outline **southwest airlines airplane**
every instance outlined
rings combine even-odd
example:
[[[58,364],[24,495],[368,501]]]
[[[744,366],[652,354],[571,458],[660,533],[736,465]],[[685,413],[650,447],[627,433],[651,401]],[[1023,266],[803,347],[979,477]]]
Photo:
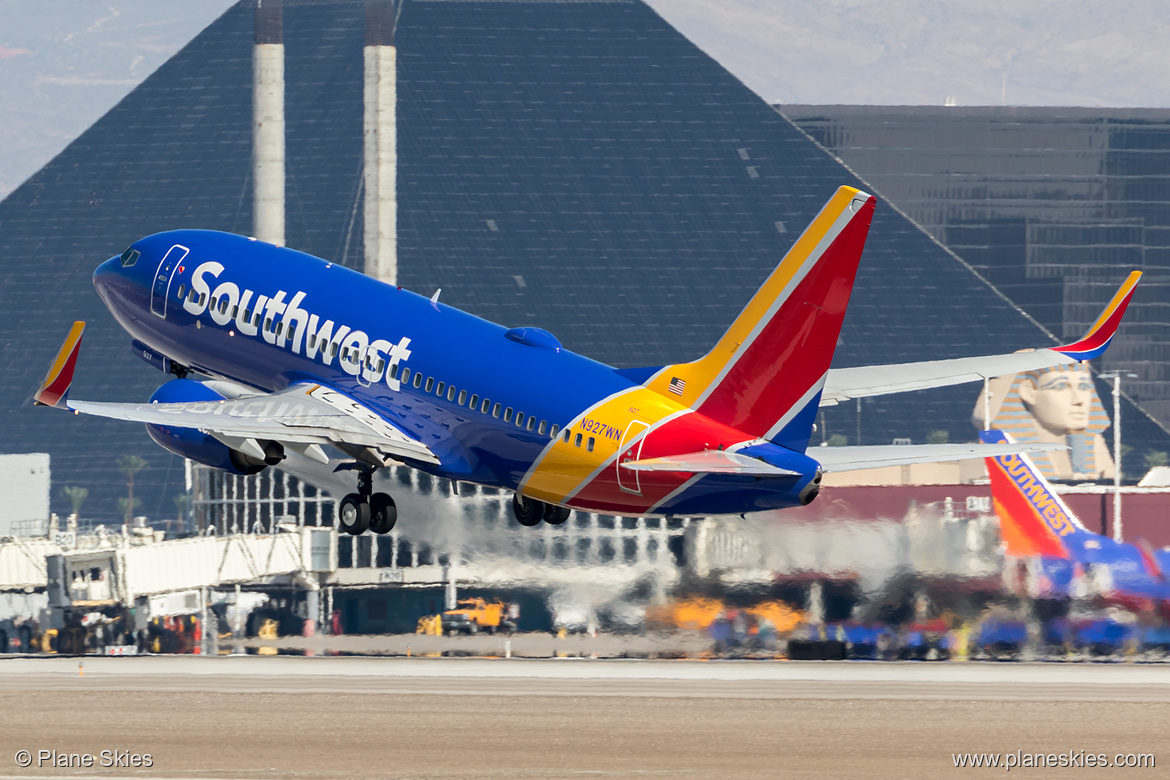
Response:
[[[398,463],[438,476],[514,491],[514,512],[520,524],[563,523],[571,509],[635,516],[694,516],[748,512],[807,504],[817,496],[823,472],[985,456],[991,450],[978,444],[807,448],[818,408],[850,399],[952,384],[1093,358],[1107,348],[1137,282],[1135,271],[1081,342],[1016,354],[864,368],[829,369],[875,205],[872,196],[845,186],[836,192],[714,347],[695,362],[640,369],[616,369],[564,349],[553,335],[539,328],[504,328],[438,302],[294,250],[220,232],[180,229],[143,238],[96,269],[94,287],[141,354],[174,376],[145,404],[93,403],[67,399],[85,323],[75,323],[35,398],[40,404],[111,418],[142,422],[159,445],[187,458],[237,474],[254,473],[293,454],[329,465],[325,445],[343,452],[357,488],[338,503],[338,526],[350,533],[390,531],[398,514],[391,496],[371,491],[374,470]],[[1045,450],[1046,445],[1000,445],[995,453]]]
[[[1170,562],[1170,552],[1154,550],[1144,541],[1137,545],[1120,542],[1089,531],[1072,512],[1028,457],[1021,453],[986,458],[994,509],[1000,520],[1001,532],[1008,556],[1037,557],[1043,575],[1054,590],[1069,594],[1076,569],[1093,568],[1107,572],[1105,596],[1133,607],[1136,599],[1170,600],[1170,585],[1164,573]],[[1011,438],[1000,430],[980,432],[981,440],[992,445],[1011,443]]]

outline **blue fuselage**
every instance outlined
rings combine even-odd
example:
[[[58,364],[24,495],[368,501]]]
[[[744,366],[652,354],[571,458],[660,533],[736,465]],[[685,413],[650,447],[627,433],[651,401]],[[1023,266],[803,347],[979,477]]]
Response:
[[[140,255],[129,268],[116,256],[95,271],[95,286],[110,311],[129,335],[175,362],[196,371],[273,393],[299,382],[324,384],[352,396],[431,449],[442,465],[409,464],[439,476],[514,490],[550,442],[552,429],[578,424],[582,414],[603,399],[634,386],[632,381],[608,366],[563,348],[545,331],[504,328],[462,311],[307,254],[226,233],[182,229],[146,237],[132,246]],[[687,514],[728,513],[792,506],[804,479],[772,483],[731,475],[709,475],[656,511],[665,515],[684,507]],[[759,444],[768,460],[805,456],[772,445]]]

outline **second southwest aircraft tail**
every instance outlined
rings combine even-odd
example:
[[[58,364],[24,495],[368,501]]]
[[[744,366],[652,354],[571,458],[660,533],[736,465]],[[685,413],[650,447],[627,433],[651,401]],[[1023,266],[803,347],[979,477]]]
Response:
[[[852,187],[840,187],[711,351],[696,362],[664,366],[646,383],[648,387],[673,398],[721,423],[800,452],[807,448],[826,375],[832,360],[874,209],[873,197]]]
[[[1068,559],[1072,557],[1066,539],[1089,533],[1065,504],[1025,453],[985,458],[988,471],[993,507],[1001,523],[1001,533],[1009,555],[1020,557],[1039,556]],[[998,430],[980,431],[980,439],[985,443],[999,443],[1010,442],[1008,435]]]

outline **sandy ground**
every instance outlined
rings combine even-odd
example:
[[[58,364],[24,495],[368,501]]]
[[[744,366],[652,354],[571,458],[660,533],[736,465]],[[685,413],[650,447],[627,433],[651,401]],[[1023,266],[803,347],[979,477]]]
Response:
[[[248,658],[227,659],[172,658],[88,659],[80,677],[76,658],[0,660],[0,773],[11,777],[368,778],[553,778],[661,776],[687,778],[874,777],[1004,776],[1004,770],[955,770],[952,752],[1089,752],[1158,754],[1170,716],[1170,672],[1149,666],[818,664],[730,662],[499,661],[459,659]],[[53,750],[98,758],[104,749],[151,755],[151,768],[36,768],[37,751]],[[1166,769],[1018,769],[1009,774],[1035,777],[1160,776]],[[17,767],[16,751],[32,750],[34,767]]]

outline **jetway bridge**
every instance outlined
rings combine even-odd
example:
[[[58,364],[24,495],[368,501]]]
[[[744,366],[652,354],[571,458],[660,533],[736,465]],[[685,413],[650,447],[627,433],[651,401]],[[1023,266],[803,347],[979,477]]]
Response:
[[[164,541],[143,540],[132,536],[97,535],[80,539],[59,533],[56,539],[23,539],[11,536],[0,539],[0,592],[22,592],[45,589],[54,605],[99,606],[121,602],[131,604],[138,598],[164,593],[235,584],[260,585],[302,576],[305,587],[313,587],[316,581],[303,575],[315,572],[326,573],[336,568],[336,532],[329,528],[293,526],[275,533],[202,536]]]

